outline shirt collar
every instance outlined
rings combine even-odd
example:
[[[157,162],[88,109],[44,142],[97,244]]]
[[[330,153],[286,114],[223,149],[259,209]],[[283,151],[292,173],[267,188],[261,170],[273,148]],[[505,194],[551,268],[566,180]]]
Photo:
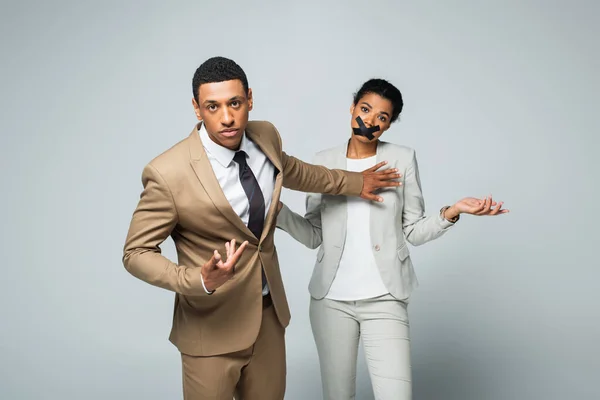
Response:
[[[223,167],[227,168],[233,160],[236,151],[229,149],[218,144],[210,138],[203,124],[201,122],[199,129],[199,134],[204,148],[206,152],[214,157]],[[239,150],[244,150],[248,156],[248,139],[244,131]]]

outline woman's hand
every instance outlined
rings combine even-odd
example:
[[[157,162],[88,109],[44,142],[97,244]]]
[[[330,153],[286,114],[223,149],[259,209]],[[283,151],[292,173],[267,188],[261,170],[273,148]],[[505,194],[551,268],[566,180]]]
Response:
[[[504,214],[510,211],[506,209],[502,209],[503,202],[498,203],[494,201],[491,195],[481,199],[470,197],[465,198],[459,201],[445,211],[444,216],[447,219],[453,219],[460,214],[469,214],[479,216],[490,216]]]

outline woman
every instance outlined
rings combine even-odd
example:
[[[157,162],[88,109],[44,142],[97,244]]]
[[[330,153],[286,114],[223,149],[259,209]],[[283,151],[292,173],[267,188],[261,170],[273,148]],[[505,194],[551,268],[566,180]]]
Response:
[[[383,79],[373,79],[366,82],[355,95],[351,109],[351,139],[338,147],[316,154],[315,163],[329,167],[354,171],[377,170],[384,159],[401,174],[401,186],[381,191],[383,202],[377,203],[358,198],[312,194],[307,195],[307,210],[304,217],[293,212],[281,203],[277,226],[311,249],[320,247],[309,287],[311,296],[310,321],[320,360],[324,399],[338,400],[355,399],[356,366],[359,339],[362,339],[375,397],[379,400],[410,400],[412,394],[407,306],[411,292],[418,285],[406,241],[416,246],[440,237],[457,221],[462,213],[477,215],[497,215],[507,213],[490,196],[484,199],[466,198],[432,216],[424,216],[424,203],[414,149],[381,141],[381,137],[397,119],[403,107],[401,92]]]

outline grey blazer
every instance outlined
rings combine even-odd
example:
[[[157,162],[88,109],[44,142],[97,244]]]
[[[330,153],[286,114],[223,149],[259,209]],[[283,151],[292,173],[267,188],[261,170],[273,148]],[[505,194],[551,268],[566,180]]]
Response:
[[[371,248],[382,279],[390,294],[399,300],[408,301],[411,293],[418,285],[407,243],[417,246],[442,236],[453,224],[438,215],[424,216],[425,209],[415,151],[407,147],[380,141],[377,148],[377,162],[387,160],[389,168],[398,168],[403,184],[398,187],[382,189],[379,194],[384,199],[383,203],[372,202],[370,217]],[[277,218],[277,227],[287,232],[295,239],[311,249],[319,248],[315,265],[309,286],[309,292],[313,298],[320,299],[326,296],[335,277],[344,247],[346,235],[347,211],[345,196],[322,195],[310,193],[306,198],[306,213],[304,217],[290,210],[284,204]],[[346,169],[347,142],[341,146],[322,151],[315,156],[314,163],[333,169]]]

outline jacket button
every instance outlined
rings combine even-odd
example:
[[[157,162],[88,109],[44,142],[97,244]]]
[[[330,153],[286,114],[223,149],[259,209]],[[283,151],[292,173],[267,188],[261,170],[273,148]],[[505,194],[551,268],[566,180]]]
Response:
[[[262,252],[262,247],[260,244],[258,247],[258,251],[261,252]]]
[[[376,251],[379,251],[380,250],[380,246],[379,245],[375,245],[375,247],[374,247]]]

